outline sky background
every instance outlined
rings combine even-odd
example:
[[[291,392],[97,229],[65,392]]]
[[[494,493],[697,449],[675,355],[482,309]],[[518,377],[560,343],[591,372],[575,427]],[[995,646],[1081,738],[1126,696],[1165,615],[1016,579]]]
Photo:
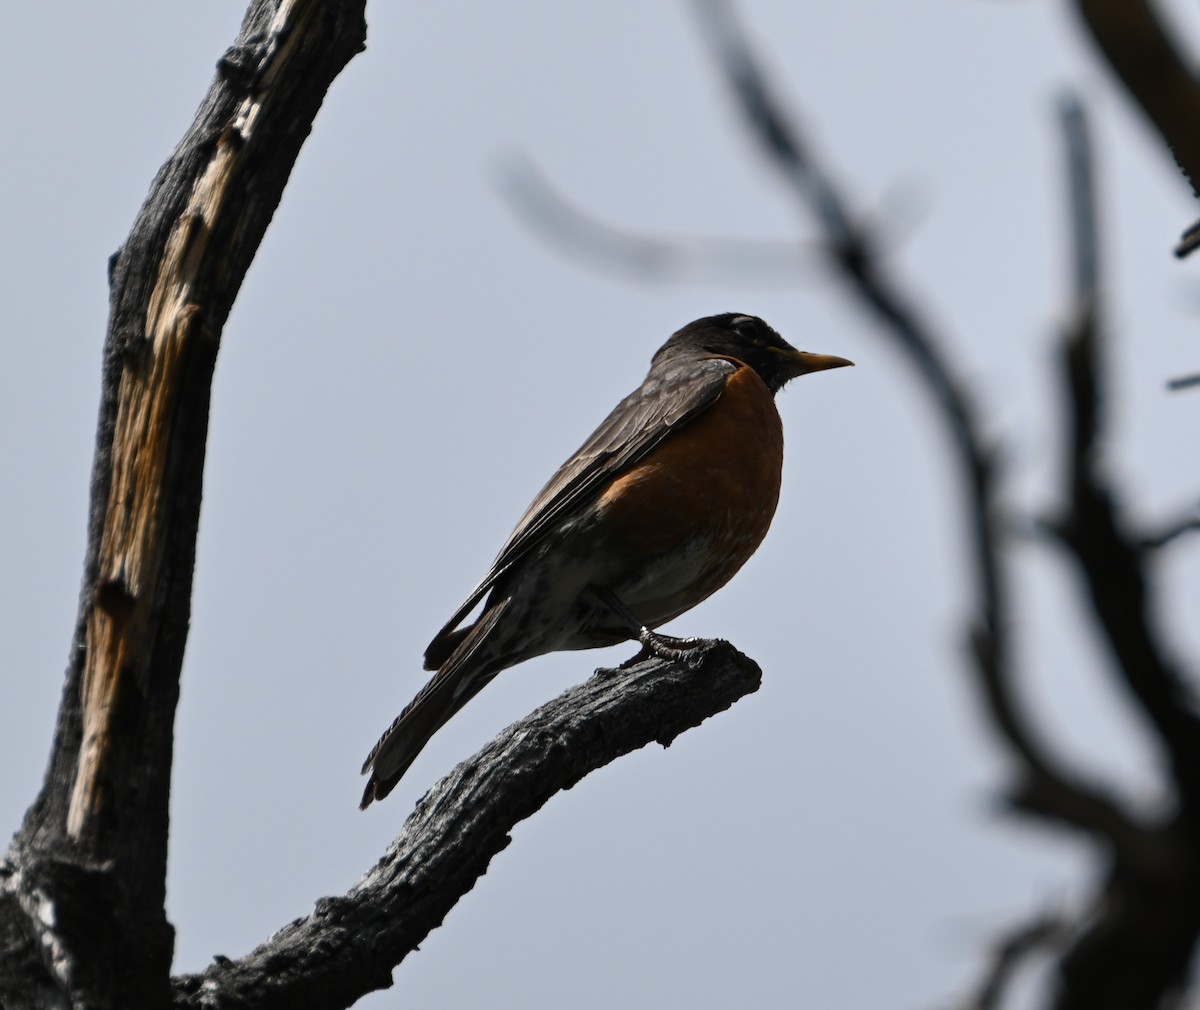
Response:
[[[422,649],[482,573],[539,486],[644,373],[654,349],[684,322],[726,309],[762,315],[800,348],[852,357],[859,367],[801,379],[779,397],[788,444],[781,505],[765,546],[728,588],[666,630],[728,638],[764,667],[763,689],[665,750],[653,746],[594,774],[523,825],[477,886],[364,1007],[948,1007],[977,976],[987,942],[1021,917],[1083,902],[1094,855],[1072,839],[1007,821],[994,808],[1005,765],[976,709],[963,648],[968,588],[961,507],[938,422],[903,361],[815,259],[790,278],[665,283],[595,271],[549,247],[512,212],[496,182],[507,160],[527,156],[571,199],[612,224],[659,234],[802,240],[815,234],[750,148],[684,3],[443,3],[372,4],[367,48],[334,84],[226,327],[214,387],[192,623],[177,721],[169,898],[180,972],[244,953],[324,895],[344,892],[376,860],[426,788],[505,725],[633,647],[545,657],[504,674],[435,738],[388,801],[359,814],[361,758],[422,682]],[[1170,258],[1174,238],[1198,213],[1186,187],[1060,3],[977,0],[743,3],[746,25],[826,162],[891,238],[895,268],[932,319],[1010,463],[1007,495],[1023,518],[1047,513],[1055,503],[1060,426],[1053,360],[1056,323],[1065,316],[1069,278],[1056,95],[1077,87],[1095,115],[1111,352],[1112,461],[1136,516],[1169,519],[1194,500],[1198,393],[1166,394],[1166,378],[1198,369],[1196,264]],[[242,17],[242,2],[7,5],[0,12],[6,156],[0,163],[5,367],[0,369],[1,631],[7,665],[0,719],[0,822],[15,831],[43,776],[76,608],[106,309],[105,261],[123,240],[155,172],[183,133]],[[1058,558],[1028,541],[1015,550],[1021,679],[1041,725],[1059,747],[1150,811],[1161,801],[1153,753],[1114,684]],[[1171,645],[1194,657],[1200,543],[1181,544],[1163,567]],[[1200,13],[1178,1],[1172,15],[1200,40]]]

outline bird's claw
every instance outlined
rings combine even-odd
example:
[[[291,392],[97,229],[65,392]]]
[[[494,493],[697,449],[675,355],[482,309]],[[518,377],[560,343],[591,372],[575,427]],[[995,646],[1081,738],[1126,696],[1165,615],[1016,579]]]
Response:
[[[689,658],[699,649],[709,646],[713,640],[699,637],[682,638],[663,635],[644,627],[639,630],[639,640],[644,648],[631,662],[654,656],[664,660],[677,661]]]

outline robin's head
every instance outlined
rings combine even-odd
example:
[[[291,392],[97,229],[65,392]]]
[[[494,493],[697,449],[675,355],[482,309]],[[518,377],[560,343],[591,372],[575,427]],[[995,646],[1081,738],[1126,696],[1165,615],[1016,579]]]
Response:
[[[754,369],[773,393],[777,392],[792,378],[811,372],[851,365],[851,361],[840,357],[798,351],[784,340],[771,326],[758,317],[736,313],[726,313],[699,319],[678,330],[656,354],[653,361],[696,355],[730,357],[743,362]]]

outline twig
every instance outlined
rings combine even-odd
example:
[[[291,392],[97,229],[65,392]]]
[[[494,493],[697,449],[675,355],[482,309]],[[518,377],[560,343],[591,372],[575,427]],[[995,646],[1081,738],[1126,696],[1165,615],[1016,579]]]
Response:
[[[1198,386],[1200,386],[1200,373],[1178,377],[1168,380],[1167,387],[1170,391],[1177,391]]]
[[[686,281],[792,284],[806,271],[815,272],[820,250],[795,242],[653,235],[613,226],[588,214],[563,197],[528,158],[512,158],[503,164],[497,174],[498,189],[517,215],[562,252],[628,279],[641,282]]]
[[[1076,304],[1083,307],[1094,304],[1099,286],[1099,244],[1093,164],[1089,127],[1083,108],[1077,96],[1069,92],[1060,97],[1059,111],[1066,152],[1069,200]]]
[[[1173,251],[1176,258],[1182,259],[1187,257],[1198,248],[1200,248],[1200,219],[1185,229]]]
[[[1166,524],[1156,532],[1143,535],[1139,546],[1144,550],[1157,550],[1167,546],[1189,533],[1200,532],[1200,505],[1194,507],[1181,517],[1172,522]]]
[[[994,944],[992,958],[976,993],[962,1005],[962,1010],[999,1010],[1005,993],[1014,976],[1027,959],[1040,951],[1061,947],[1071,932],[1072,924],[1060,916],[1047,914],[1013,929]]]

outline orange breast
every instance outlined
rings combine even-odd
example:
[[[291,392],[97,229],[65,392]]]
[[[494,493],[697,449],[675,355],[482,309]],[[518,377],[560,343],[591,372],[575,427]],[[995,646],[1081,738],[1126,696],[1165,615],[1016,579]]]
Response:
[[[659,558],[680,551],[680,563],[693,571],[663,572],[664,597],[658,602],[663,613],[651,615],[655,623],[688,609],[725,583],[751,556],[767,532],[777,504],[781,478],[783,442],[781,422],[770,391],[752,368],[743,365],[731,376],[721,396],[711,407],[676,431],[628,473],[615,481],[597,502],[606,528],[635,558]]]

